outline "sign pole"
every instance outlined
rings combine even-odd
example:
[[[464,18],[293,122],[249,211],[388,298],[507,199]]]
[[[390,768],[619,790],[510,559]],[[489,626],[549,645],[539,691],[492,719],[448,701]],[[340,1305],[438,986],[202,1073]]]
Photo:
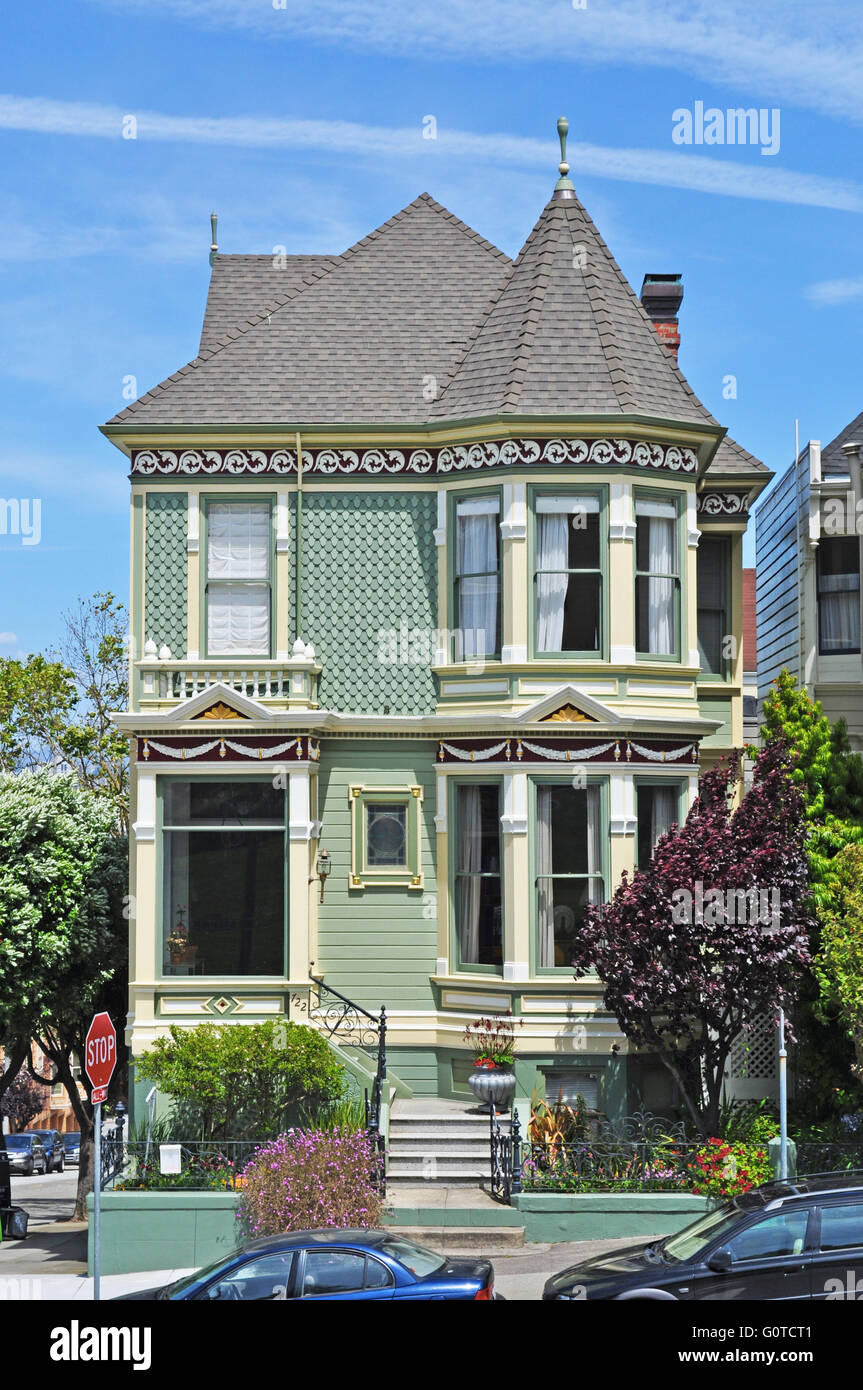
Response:
[[[93,1107],[95,1138],[94,1176],[94,1227],[93,1258],[94,1288],[93,1293],[94,1301],[100,1301],[100,1216],[101,1194],[101,1120],[102,1102],[97,1102]]]
[[[784,1009],[779,1009],[779,1083],[780,1139],[780,1168],[779,1177],[783,1179],[788,1179],[788,1146],[787,1123],[787,1052],[785,1036],[785,1016]]]

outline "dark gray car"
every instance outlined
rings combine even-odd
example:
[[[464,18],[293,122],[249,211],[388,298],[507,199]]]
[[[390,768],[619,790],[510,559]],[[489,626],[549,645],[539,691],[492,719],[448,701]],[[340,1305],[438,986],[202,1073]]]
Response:
[[[51,1129],[28,1130],[28,1133],[41,1139],[45,1150],[47,1166],[45,1172],[63,1172],[65,1164],[65,1150],[62,1137],[58,1131]]]
[[[5,1144],[10,1164],[10,1172],[31,1176],[36,1173],[45,1174],[47,1170],[48,1159],[42,1139],[38,1134],[5,1135]]]

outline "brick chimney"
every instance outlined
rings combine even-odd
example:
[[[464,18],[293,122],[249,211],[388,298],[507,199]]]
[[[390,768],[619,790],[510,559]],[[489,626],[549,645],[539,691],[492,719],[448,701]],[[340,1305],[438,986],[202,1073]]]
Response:
[[[677,359],[680,342],[680,336],[678,328],[678,313],[683,297],[682,278],[680,274],[645,274],[641,291],[641,301],[648,315],[654,324],[660,340]]]

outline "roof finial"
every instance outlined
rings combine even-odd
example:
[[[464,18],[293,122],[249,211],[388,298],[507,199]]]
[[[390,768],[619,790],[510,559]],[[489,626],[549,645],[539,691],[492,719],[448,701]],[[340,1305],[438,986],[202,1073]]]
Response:
[[[214,212],[211,215],[211,233],[212,239],[209,257],[209,263],[211,267],[214,264],[215,258],[218,251],[217,232],[218,215]]]
[[[570,167],[566,159],[566,146],[567,134],[569,126],[567,118],[562,116],[557,120],[557,129],[560,141],[561,159],[559,166],[560,177],[555,186],[553,197],[559,199],[575,197],[574,185],[568,177]]]

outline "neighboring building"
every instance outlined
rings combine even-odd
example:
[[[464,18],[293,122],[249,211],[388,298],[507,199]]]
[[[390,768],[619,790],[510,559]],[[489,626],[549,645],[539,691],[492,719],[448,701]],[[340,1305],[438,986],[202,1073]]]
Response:
[[[823,450],[819,441],[810,441],[757,509],[756,520],[759,699],[762,703],[780,670],[788,669],[816,700],[820,700],[831,723],[844,716],[853,747],[863,750],[863,666],[861,660],[860,552],[863,440],[863,417],[861,413]]]
[[[758,659],[757,636],[756,575],[755,568],[744,568],[742,577],[743,583],[743,730],[744,742],[747,746],[757,743],[759,734],[758,703]],[[746,775],[746,786],[750,785],[753,763],[748,757],[745,761]]]
[[[749,506],[771,477],[706,411],[676,365],[679,276],[647,276],[640,304],[563,174],[515,263],[425,194],[339,256],[214,255],[199,356],[110,421],[103,431],[130,459],[132,494],[132,706],[116,719],[132,746],[131,985],[127,1037],[133,1060],[172,1024],[310,1017],[309,967],[366,1009],[388,1008],[390,1071],[417,1094],[467,1097],[466,1023],[510,1007],[522,1019],[520,1089],[576,1087],[608,1113],[669,1103],[667,1076],[655,1058],[634,1055],[603,1006],[599,980],[573,981],[568,949],[575,923],[693,802],[700,770],[743,741],[742,544]]]
[[[37,1129],[54,1129],[60,1132],[77,1131],[79,1127],[78,1122],[62,1081],[43,1087],[45,1102],[43,1108],[38,1115],[30,1119],[23,1128],[28,1130]],[[40,1075],[54,1074],[53,1063],[44,1054],[38,1044],[34,1043],[32,1050],[34,1070]],[[81,1069],[77,1062],[72,1067],[73,1075],[76,1079],[80,1076]],[[0,1070],[2,1070],[5,1062],[2,1046],[0,1049]],[[79,1094],[83,1097],[87,1096],[84,1087],[79,1083]],[[8,1131],[9,1127],[8,1122],[4,1119],[3,1128]]]

